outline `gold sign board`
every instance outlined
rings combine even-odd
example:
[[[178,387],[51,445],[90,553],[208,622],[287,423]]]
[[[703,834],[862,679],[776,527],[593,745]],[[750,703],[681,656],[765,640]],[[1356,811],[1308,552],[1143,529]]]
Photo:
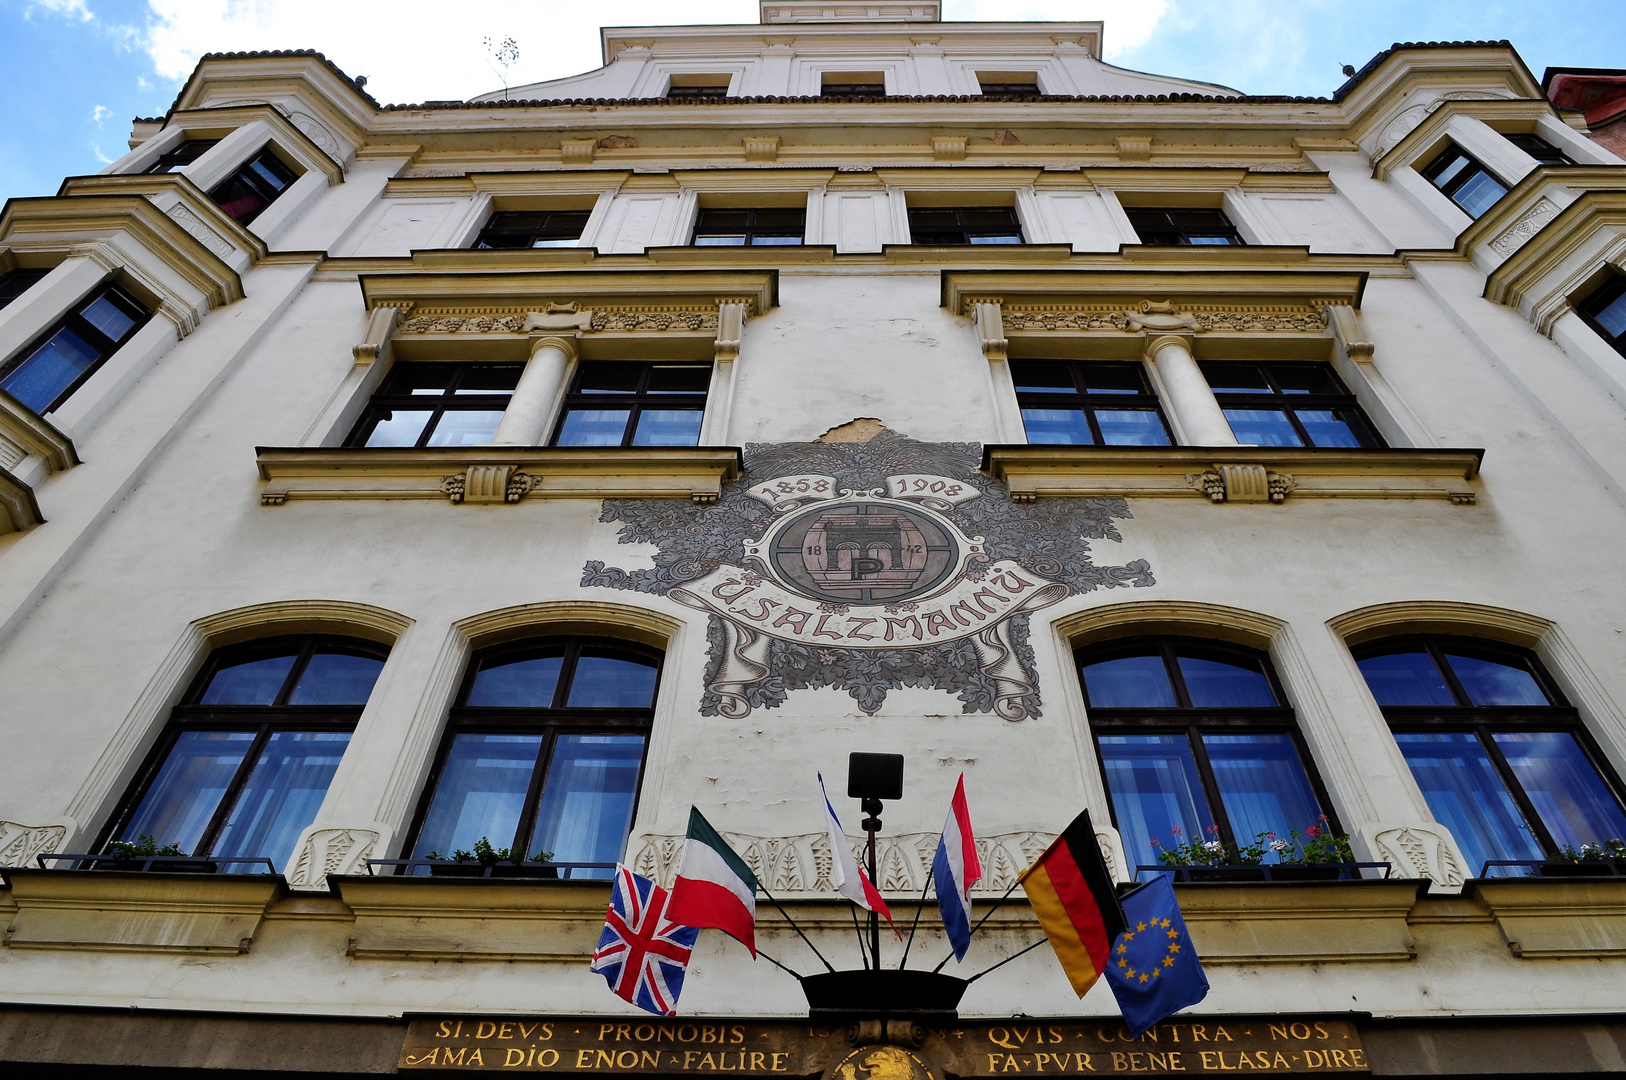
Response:
[[[1356,1029],[1348,1019],[1226,1017],[1159,1024],[1139,1039],[1131,1039],[1127,1029],[1110,1021],[966,1023],[953,1028],[927,1029],[894,1023],[884,1039],[879,1023],[866,1035],[789,1021],[772,1021],[454,1016],[412,1019],[399,1061],[401,1070],[476,1070],[595,1074],[739,1075],[754,1077],[822,1075],[827,1080],[929,1080],[1017,1076],[1161,1075],[1175,1073],[1365,1073],[1369,1068]]]

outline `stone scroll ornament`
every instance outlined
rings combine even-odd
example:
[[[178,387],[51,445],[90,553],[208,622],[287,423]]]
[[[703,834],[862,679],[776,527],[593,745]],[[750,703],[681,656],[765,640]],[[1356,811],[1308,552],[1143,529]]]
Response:
[[[620,523],[619,542],[658,547],[653,569],[623,570],[587,561],[580,585],[661,594],[709,616],[709,660],[700,712],[739,720],[758,708],[777,708],[793,690],[829,687],[847,691],[865,714],[877,713],[892,688],[931,688],[958,695],[964,713],[990,713],[1014,722],[1040,715],[1040,696],[1029,637],[1029,615],[1074,595],[1104,588],[1153,586],[1154,576],[1146,560],[1101,567],[1090,560],[1091,540],[1123,540],[1113,522],[1132,517],[1125,499],[1049,499],[1022,506],[1011,501],[1004,486],[981,473],[978,443],[922,443],[884,429],[865,443],[751,444],[740,480],[725,486],[716,505],[703,507],[671,500],[605,499],[600,521]]]

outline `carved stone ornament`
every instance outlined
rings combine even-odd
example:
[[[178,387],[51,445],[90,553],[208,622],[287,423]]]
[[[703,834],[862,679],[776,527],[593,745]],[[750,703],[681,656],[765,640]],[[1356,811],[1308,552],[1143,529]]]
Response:
[[[1206,495],[1213,502],[1261,502],[1282,503],[1297,486],[1297,481],[1292,475],[1270,471],[1259,465],[1223,465],[1199,474],[1187,474],[1184,479],[1194,489]]]
[[[1005,330],[1113,330],[1136,333],[1199,332],[1223,331],[1320,333],[1326,325],[1325,303],[1313,302],[1300,305],[1266,305],[1239,307],[1193,305],[1177,307],[1171,302],[1143,301],[1134,311],[1103,305],[1004,305],[1002,312]]]
[[[1460,854],[1446,832],[1438,826],[1424,825],[1389,826],[1378,824],[1363,828],[1374,858],[1391,863],[1395,878],[1431,879],[1442,886],[1461,887],[1466,877]]]
[[[1510,256],[1527,242],[1548,223],[1558,216],[1560,209],[1552,200],[1543,196],[1511,226],[1491,242],[1490,246],[1501,255]]]
[[[576,330],[581,331],[693,332],[717,330],[719,314],[715,307],[704,308],[669,305],[612,306],[589,311],[579,310],[575,304],[549,304],[547,310],[521,313],[509,312],[422,314],[401,321],[397,332],[401,334],[523,334],[538,331]]]
[[[658,548],[652,569],[623,570],[595,560],[585,564],[580,585],[660,594],[708,616],[709,661],[700,713],[741,720],[757,708],[778,708],[791,691],[827,687],[846,690],[865,714],[878,713],[892,688],[932,688],[958,695],[964,713],[991,713],[1013,722],[1039,715],[1040,698],[1029,635],[1028,614],[1097,588],[1147,587],[1156,583],[1146,560],[1099,567],[1090,558],[1090,541],[1122,541],[1114,521],[1131,517],[1127,501],[1116,498],[1056,499],[1022,506],[1009,499],[1004,485],[980,473],[981,446],[968,443],[921,443],[884,430],[865,442],[748,445],[742,478],[724,486],[716,506],[678,506],[666,500],[606,499],[599,520],[620,523],[619,542]]]
[[[63,825],[32,826],[10,821],[0,821],[0,867],[38,867],[37,856],[59,851],[67,833],[67,827]]]
[[[939,1080],[938,1076],[915,1054],[899,1045],[872,1044],[853,1050],[828,1070],[823,1080]]]
[[[453,504],[489,504],[516,503],[541,484],[539,478],[517,470],[513,465],[497,466],[470,466],[465,473],[446,475],[441,482],[441,489]]]
[[[231,259],[238,251],[235,247],[201,220],[182,204],[176,204],[166,211],[167,215],[211,252],[223,260]]]
[[[373,853],[381,837],[377,831],[357,829],[324,829],[312,831],[287,874],[289,886],[300,889],[325,889],[327,875],[350,875],[364,872],[367,860]]]

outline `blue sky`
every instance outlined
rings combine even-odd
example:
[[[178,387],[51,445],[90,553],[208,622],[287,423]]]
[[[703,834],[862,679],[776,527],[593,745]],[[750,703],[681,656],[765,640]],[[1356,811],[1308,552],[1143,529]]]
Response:
[[[207,50],[319,48],[351,75],[368,75],[370,92],[386,103],[466,97],[501,86],[571,75],[598,65],[598,26],[757,21],[753,0],[601,0],[585,7],[552,0],[489,0],[456,5],[420,0],[362,3],[357,0],[0,0],[0,58],[6,70],[0,96],[0,197],[52,194],[64,176],[96,172],[126,149],[131,117],[163,114],[199,55]],[[1102,19],[1107,60],[1127,67],[1220,83],[1255,94],[1326,95],[1342,82],[1341,63],[1360,65],[1394,41],[1510,39],[1539,79],[1545,66],[1626,67],[1626,0],[1494,2],[1455,0],[944,0],[947,19]],[[504,70],[490,57],[483,39],[516,38],[520,61]]]

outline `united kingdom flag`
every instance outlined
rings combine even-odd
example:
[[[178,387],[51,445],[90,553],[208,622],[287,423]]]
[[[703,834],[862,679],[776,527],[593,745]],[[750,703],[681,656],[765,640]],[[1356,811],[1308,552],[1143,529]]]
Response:
[[[669,894],[654,882],[618,864],[605,926],[592,959],[591,970],[602,973],[614,993],[644,1010],[661,1015],[674,1015],[692,950],[700,929],[677,924],[664,917]]]

